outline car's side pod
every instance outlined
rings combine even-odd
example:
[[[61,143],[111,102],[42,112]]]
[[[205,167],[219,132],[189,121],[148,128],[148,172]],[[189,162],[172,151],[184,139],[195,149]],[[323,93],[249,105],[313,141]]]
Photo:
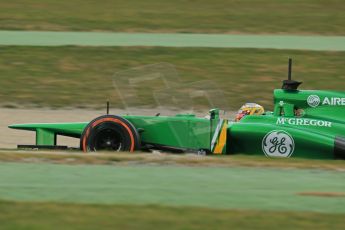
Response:
[[[120,151],[125,151],[132,152],[136,150],[140,149],[141,145],[140,141],[140,137],[136,129],[129,121],[122,117],[113,115],[103,115],[92,120],[85,128],[81,136],[80,141],[80,146],[81,150],[85,152],[101,150]]]
[[[334,147],[334,155],[335,159],[345,159],[345,138],[341,137],[337,137],[335,138]]]

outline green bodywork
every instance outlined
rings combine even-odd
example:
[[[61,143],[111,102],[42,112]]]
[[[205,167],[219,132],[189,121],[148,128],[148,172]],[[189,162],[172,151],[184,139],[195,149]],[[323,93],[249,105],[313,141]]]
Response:
[[[230,127],[228,140],[230,144],[229,152],[241,152],[251,154],[261,154],[264,152],[263,147],[264,136],[274,130],[286,131],[294,139],[294,150],[291,156],[323,159],[334,158],[335,152],[344,155],[345,137],[345,92],[306,90],[283,90],[279,89],[274,91],[274,111],[261,116],[246,116],[238,123],[233,123]],[[337,146],[334,145],[337,141]],[[308,104],[308,98],[310,99]]]
[[[299,157],[325,159],[332,159],[336,156],[344,157],[345,153],[345,92],[306,90],[290,90],[276,89],[274,93],[274,111],[260,115],[246,116],[237,123],[220,118],[218,109],[210,109],[210,118],[201,118],[191,114],[179,114],[175,116],[138,116],[126,115],[122,117],[128,120],[140,132],[141,143],[182,149],[189,151],[198,151],[203,150],[210,152],[217,153],[217,145],[222,142],[222,138],[226,138],[226,143],[218,153],[229,154],[239,153],[283,157]],[[84,128],[89,124],[86,122],[78,123],[20,124],[8,126],[11,128],[36,131],[36,145],[56,145],[56,135],[60,135],[80,138]],[[226,126],[226,136],[222,135],[222,128]]]
[[[133,124],[140,131],[141,143],[156,144],[163,146],[167,146],[192,150],[195,149],[210,149],[211,139],[211,134],[215,131],[217,124],[220,120],[218,116],[218,110],[213,110],[212,112],[216,116],[211,120],[197,117],[192,114],[177,114],[179,115],[169,117],[165,116],[135,116],[127,115],[121,116]],[[88,124],[88,122],[82,122],[78,123],[51,123],[29,124],[17,124],[9,126],[10,128],[26,130],[36,131],[36,145],[56,145],[56,135],[59,135],[80,138],[83,131]]]

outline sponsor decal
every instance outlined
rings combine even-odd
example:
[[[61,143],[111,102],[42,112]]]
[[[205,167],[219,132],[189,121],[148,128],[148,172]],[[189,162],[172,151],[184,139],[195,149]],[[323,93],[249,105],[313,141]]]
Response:
[[[310,95],[309,97],[308,95],[307,102],[310,107],[316,107],[320,104],[320,100],[319,96],[315,95]]]
[[[305,126],[309,126],[326,127],[332,127],[332,122],[327,121],[310,119],[302,118],[294,118],[278,117],[276,123],[278,125],[290,125]]]
[[[285,131],[281,130],[274,130],[266,134],[262,141],[262,149],[266,156],[271,157],[289,157],[291,156],[293,152],[295,147],[294,140],[290,134]]]
[[[345,98],[333,97],[330,98],[326,97],[325,97],[322,103],[322,105],[336,105],[334,106],[338,105],[345,106]]]
[[[322,104],[320,97],[317,95],[309,95],[307,99],[307,104],[311,107],[316,107],[321,104],[323,105],[340,106],[345,106],[345,98],[335,97],[326,97],[322,100]]]

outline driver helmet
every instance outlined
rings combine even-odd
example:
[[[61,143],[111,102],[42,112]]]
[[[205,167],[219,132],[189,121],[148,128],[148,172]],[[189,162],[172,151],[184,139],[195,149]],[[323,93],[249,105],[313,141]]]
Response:
[[[244,116],[249,115],[260,115],[264,113],[264,109],[263,106],[260,105],[255,103],[246,103],[240,108],[235,118],[236,123],[237,122],[241,120]]]

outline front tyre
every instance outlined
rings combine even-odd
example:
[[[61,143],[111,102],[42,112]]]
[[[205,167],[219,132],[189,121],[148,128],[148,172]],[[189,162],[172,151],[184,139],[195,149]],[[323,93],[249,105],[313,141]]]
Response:
[[[80,147],[83,152],[96,151],[125,151],[132,152],[140,148],[140,138],[138,133],[134,126],[130,122],[123,118],[118,116],[112,115],[104,115],[93,120],[86,126],[81,136],[80,141]]]

